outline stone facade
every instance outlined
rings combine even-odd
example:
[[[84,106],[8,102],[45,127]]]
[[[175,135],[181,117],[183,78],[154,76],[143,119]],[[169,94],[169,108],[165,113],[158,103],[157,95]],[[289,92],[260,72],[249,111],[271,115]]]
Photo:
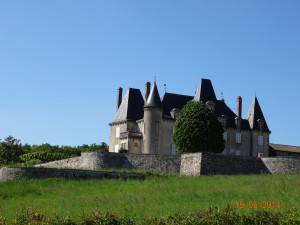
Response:
[[[85,152],[78,157],[67,159],[36,165],[37,167],[56,168],[76,168],[93,170],[98,169],[130,169],[143,170],[163,172],[172,172],[179,173],[180,169],[180,155],[167,155],[145,154],[131,154],[109,153]]]
[[[300,171],[300,158],[282,157],[271,157],[269,158],[262,158],[262,161],[267,168],[270,173],[275,174],[297,173],[299,173]]]
[[[143,179],[146,177],[142,175],[123,173],[104,172],[87,170],[77,170],[65,169],[43,168],[12,168],[4,167],[0,169],[0,181],[14,180],[27,178],[28,179],[33,179],[56,178],[80,179],[88,179],[92,178],[101,179],[120,179],[118,178],[127,179]]]
[[[83,153],[81,157],[72,158],[38,165],[39,167],[60,168],[81,168],[94,170],[95,169],[131,169],[164,172],[170,172],[193,176],[222,174],[226,175],[233,174],[260,174],[264,173],[273,174],[283,174],[287,173],[300,172],[300,158],[277,157],[271,158],[262,158],[242,156],[236,156],[206,153],[197,153],[177,155],[138,154],[101,153],[91,152]]]

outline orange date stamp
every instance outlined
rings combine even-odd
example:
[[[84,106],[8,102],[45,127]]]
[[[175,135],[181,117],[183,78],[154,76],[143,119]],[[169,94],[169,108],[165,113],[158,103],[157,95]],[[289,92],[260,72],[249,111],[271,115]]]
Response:
[[[241,209],[245,208],[256,209],[278,209],[282,206],[281,205],[280,201],[265,201],[259,202],[255,200],[250,200],[249,202],[245,202],[241,200],[235,202],[235,207]]]

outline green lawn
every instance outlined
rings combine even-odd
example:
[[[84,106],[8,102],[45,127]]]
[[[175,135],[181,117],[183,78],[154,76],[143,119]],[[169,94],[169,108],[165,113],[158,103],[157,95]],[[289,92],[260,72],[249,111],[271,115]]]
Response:
[[[288,175],[253,175],[188,177],[176,175],[152,177],[144,180],[74,180],[56,179],[34,180],[24,180],[4,182],[0,182],[0,215],[3,214],[7,217],[12,218],[16,212],[21,212],[29,207],[41,213],[48,215],[56,214],[60,216],[65,215],[69,215],[75,217],[84,212],[90,212],[98,210],[105,212],[111,212],[124,215],[135,219],[139,219],[146,216],[158,216],[167,215],[179,212],[195,212],[212,206],[216,206],[222,209],[229,205],[234,209],[236,206],[236,201],[243,201],[245,204],[244,208],[238,210],[238,212],[247,214],[255,210],[248,207],[248,201],[256,201],[261,211],[263,201],[280,202],[280,209],[277,205],[270,209],[264,209],[272,212],[285,211],[291,208],[300,209],[300,174],[290,174]]]

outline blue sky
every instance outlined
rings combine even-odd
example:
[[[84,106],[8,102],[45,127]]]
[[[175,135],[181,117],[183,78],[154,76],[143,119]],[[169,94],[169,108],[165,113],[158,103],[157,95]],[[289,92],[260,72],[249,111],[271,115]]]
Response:
[[[300,74],[300,1],[295,0],[283,1],[270,0],[262,1],[199,1],[160,1],[156,0],[134,1],[101,1],[91,0],[87,1],[69,0],[35,1],[31,0],[23,1],[0,0],[0,94],[1,98],[0,121],[0,139],[12,135],[25,143],[34,144],[49,143],[55,145],[76,145],[109,142],[109,124],[115,115],[117,87],[122,86],[125,92],[129,87],[140,88],[143,93],[145,81],[153,81],[156,75],[160,94],[164,93],[163,83],[167,84],[168,92],[193,95],[202,77],[211,79],[218,99],[224,93],[225,102],[234,110],[237,95],[243,96],[243,115],[245,116],[256,93],[271,132],[270,142],[300,146],[299,132],[300,98],[299,88]]]

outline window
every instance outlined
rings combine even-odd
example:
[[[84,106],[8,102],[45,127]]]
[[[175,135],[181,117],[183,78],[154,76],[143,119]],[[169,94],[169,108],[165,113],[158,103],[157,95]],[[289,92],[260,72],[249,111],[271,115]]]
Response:
[[[226,143],[227,141],[227,132],[224,132],[223,134],[223,138]]]
[[[119,151],[119,145],[117,145],[119,144],[115,145],[115,152],[118,153]]]
[[[155,152],[157,155],[158,151],[158,140],[156,138],[155,143]]]
[[[119,138],[120,136],[120,127],[116,127],[116,138]]]
[[[241,133],[236,133],[236,143],[241,143]]]
[[[258,135],[258,146],[264,146],[264,136],[260,135]]]
[[[258,157],[260,158],[263,157],[263,153],[258,153]]]
[[[127,143],[121,143],[121,148],[123,149],[127,149]]]
[[[241,155],[241,151],[239,150],[235,150],[234,156],[235,155],[240,156]]]
[[[143,129],[144,135],[146,132],[145,133],[146,130],[146,123],[144,123],[143,125]]]
[[[159,123],[160,122],[156,121],[156,132],[159,133]]]

